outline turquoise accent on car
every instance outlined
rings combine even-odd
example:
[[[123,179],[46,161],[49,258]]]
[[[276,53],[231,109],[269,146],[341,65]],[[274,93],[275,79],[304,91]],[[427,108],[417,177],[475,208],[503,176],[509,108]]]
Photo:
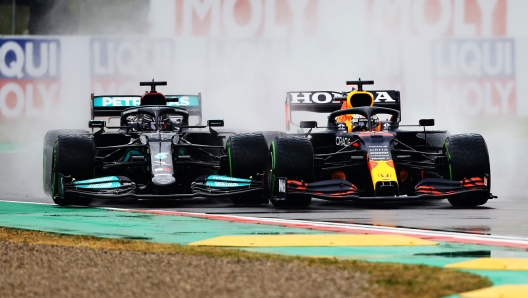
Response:
[[[231,182],[229,181],[206,181],[205,185],[208,186],[221,188],[244,187],[249,187],[250,185],[250,183]]]
[[[122,96],[124,97],[116,96],[95,96],[94,99],[94,107],[131,107],[140,106],[141,97],[137,96]],[[178,98],[178,102],[167,102],[166,106],[184,107],[196,107],[200,106],[199,96],[193,95],[167,95],[166,98],[169,99]]]
[[[167,95],[166,97],[167,99],[178,98],[178,102],[167,102],[167,106],[188,107],[196,107],[200,106],[198,96],[192,95],[186,95],[182,96],[174,95]]]
[[[121,183],[119,182],[103,182],[99,183],[88,184],[74,185],[78,188],[91,189],[100,189],[117,188],[121,186]]]
[[[228,182],[247,183],[251,183],[251,180],[249,179],[244,179],[231,177],[227,176],[217,175],[211,175],[207,177],[207,180],[219,181]]]
[[[120,181],[118,177],[114,176],[109,176],[105,177],[102,177],[85,180],[75,181],[72,183],[77,186],[78,186],[86,184],[107,183],[112,182],[118,182]]]
[[[126,154],[123,160],[126,162],[128,162],[132,161],[132,157],[135,156],[141,156],[143,155],[140,151],[135,149],[130,149]]]
[[[120,97],[118,96],[97,96],[99,97],[94,97],[94,107],[128,107],[139,106],[140,104],[141,97],[139,96]]]
[[[154,158],[157,159],[163,159],[167,158],[168,154],[166,153],[159,153],[155,155]]]

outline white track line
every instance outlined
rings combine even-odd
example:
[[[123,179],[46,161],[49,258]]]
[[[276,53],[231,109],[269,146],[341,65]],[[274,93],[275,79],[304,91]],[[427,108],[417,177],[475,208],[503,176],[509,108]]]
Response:
[[[473,234],[454,232],[425,230],[417,228],[409,228],[378,226],[323,222],[303,220],[282,219],[272,218],[214,214],[159,210],[131,209],[126,208],[104,207],[95,207],[95,208],[118,211],[148,213],[154,214],[184,216],[196,217],[217,220],[233,221],[286,226],[311,229],[330,230],[345,232],[357,233],[361,232],[368,233],[390,233],[406,235],[423,238],[436,238],[440,240],[472,243],[479,244],[507,246],[520,246],[528,248],[528,238],[524,237],[506,236],[484,235]],[[48,203],[27,202],[0,200],[0,202],[20,203],[24,204],[47,205],[56,205]]]
[[[286,219],[238,216],[234,215],[222,215],[201,213],[183,212],[160,210],[143,210],[119,208],[111,208],[111,210],[133,212],[143,212],[157,214],[186,216],[197,217],[221,220],[251,222],[262,224],[282,225],[301,228],[326,229],[332,229],[344,232],[359,233],[357,232],[374,233],[391,233],[407,235],[423,238],[436,238],[440,240],[462,242],[477,244],[509,246],[520,246],[528,248],[528,238],[509,236],[482,235],[454,232],[425,230],[417,228],[409,228],[393,227],[375,226],[356,224],[348,224]]]

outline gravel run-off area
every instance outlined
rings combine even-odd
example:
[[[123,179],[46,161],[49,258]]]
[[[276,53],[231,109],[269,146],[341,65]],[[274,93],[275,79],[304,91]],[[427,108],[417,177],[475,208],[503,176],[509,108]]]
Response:
[[[299,262],[286,262],[271,259],[217,258],[170,253],[151,253],[128,251],[104,250],[80,247],[4,242],[0,240],[0,297],[7,297],[250,297],[378,297],[383,291],[377,286],[368,284],[369,274],[329,267],[308,266]]]

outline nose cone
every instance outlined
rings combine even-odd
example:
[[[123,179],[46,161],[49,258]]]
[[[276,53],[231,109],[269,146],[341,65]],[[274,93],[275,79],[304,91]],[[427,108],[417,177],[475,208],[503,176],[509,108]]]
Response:
[[[170,175],[157,175],[152,178],[152,180],[153,184],[157,186],[169,186],[176,182],[175,178]]]

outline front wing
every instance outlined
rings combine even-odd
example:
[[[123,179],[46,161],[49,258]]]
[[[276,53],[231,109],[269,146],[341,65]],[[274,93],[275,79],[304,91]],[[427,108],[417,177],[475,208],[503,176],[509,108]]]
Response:
[[[458,181],[439,178],[427,178],[420,181],[416,186],[414,190],[414,195],[382,196],[366,196],[362,195],[356,186],[349,181],[340,179],[320,181],[311,183],[307,183],[302,181],[290,180],[284,177],[278,178],[279,186],[278,198],[285,198],[289,195],[302,194],[310,195],[313,197],[327,200],[340,201],[352,200],[357,201],[401,201],[431,199],[442,199],[468,193],[489,193],[488,176],[482,177],[475,177]],[[494,198],[491,194],[489,198]]]
[[[58,174],[56,189],[52,195],[62,197],[72,196],[96,199],[128,199],[132,198],[141,199],[187,199],[195,197],[226,197],[244,194],[253,194],[262,193],[264,189],[262,181],[247,179],[242,179],[224,176],[214,175],[198,177],[191,185],[192,193],[165,194],[136,193],[138,190],[134,182],[123,176],[110,176],[80,181],[76,181],[69,176]]]

